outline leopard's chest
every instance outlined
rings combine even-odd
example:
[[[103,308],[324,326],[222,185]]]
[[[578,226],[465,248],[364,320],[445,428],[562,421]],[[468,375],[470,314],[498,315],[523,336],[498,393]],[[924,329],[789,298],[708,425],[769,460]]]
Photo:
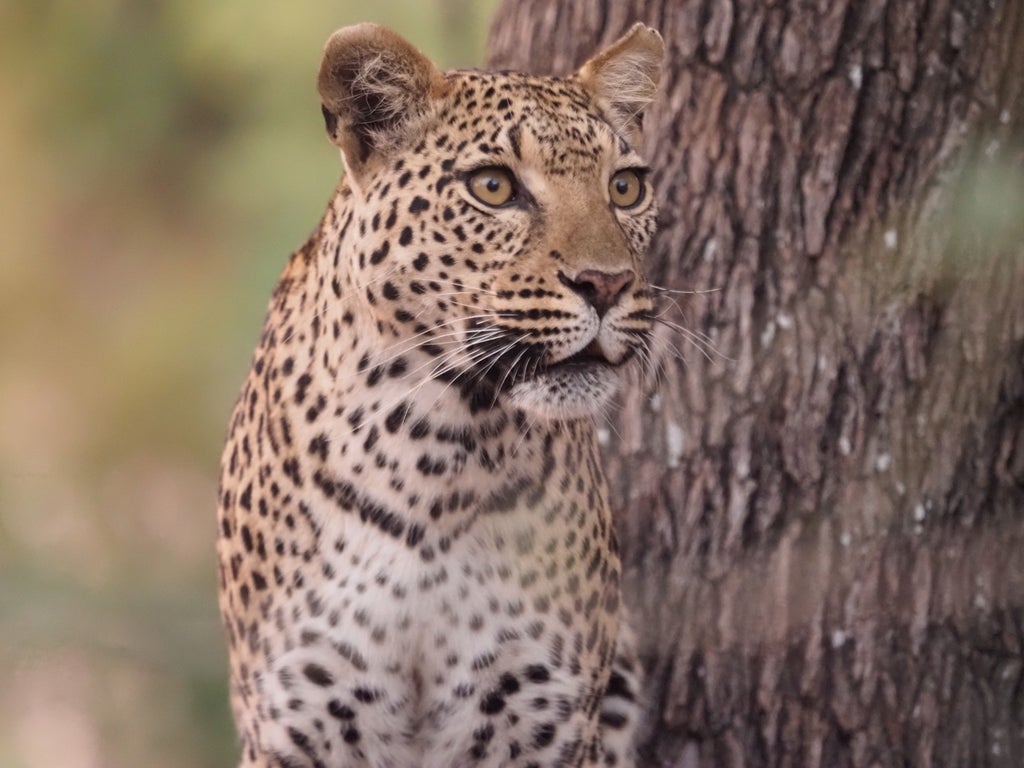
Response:
[[[544,495],[536,505],[480,514],[466,529],[428,557],[352,517],[337,517],[321,533],[325,541],[344,541],[344,547],[319,547],[319,562],[311,563],[303,590],[294,592],[281,614],[285,619],[283,652],[270,662],[269,692],[282,708],[299,699],[311,711],[329,710],[333,699],[345,707],[368,707],[380,713],[382,727],[426,734],[457,730],[461,712],[481,707],[481,698],[515,681],[513,694],[536,687],[564,707],[576,707],[602,685],[618,621],[618,562],[610,542],[595,536],[603,510],[590,510],[594,521],[577,505]],[[336,680],[350,681],[341,692],[336,689]],[[291,686],[279,686],[282,669]]]
[[[440,536],[428,529],[415,547],[400,537],[389,537],[354,516],[333,516],[320,535],[332,545],[318,547],[318,566],[311,569],[307,592],[317,594],[315,613],[298,605],[294,611],[331,636],[344,639],[391,663],[407,664],[412,658],[423,674],[454,665],[453,656],[465,657],[468,649],[505,645],[529,645],[558,628],[569,634],[593,624],[604,612],[616,612],[619,567],[604,509],[584,509],[581,504],[546,495],[530,498],[532,505],[468,515],[465,524]]]

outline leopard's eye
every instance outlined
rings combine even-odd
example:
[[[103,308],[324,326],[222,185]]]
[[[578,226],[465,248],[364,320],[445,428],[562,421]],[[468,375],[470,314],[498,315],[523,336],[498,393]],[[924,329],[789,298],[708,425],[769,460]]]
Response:
[[[467,181],[467,188],[473,196],[483,204],[493,207],[500,207],[515,199],[516,189],[515,179],[509,170],[498,167],[489,167],[473,171]]]
[[[617,172],[613,175],[609,183],[609,191],[610,199],[613,205],[620,208],[630,208],[639,204],[643,199],[645,191],[645,182],[638,171],[630,169],[625,169]]]

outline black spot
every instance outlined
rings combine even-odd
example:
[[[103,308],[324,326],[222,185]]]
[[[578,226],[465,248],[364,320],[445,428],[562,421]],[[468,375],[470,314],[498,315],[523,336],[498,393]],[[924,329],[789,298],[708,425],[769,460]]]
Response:
[[[413,238],[413,229],[409,226],[405,226],[400,234],[399,238],[399,242],[401,246],[408,246],[411,242]]]
[[[334,676],[321,666],[314,663],[307,663],[303,668],[303,674],[312,684],[322,687],[327,687],[332,685],[336,682]]]
[[[481,701],[480,706],[480,710],[483,714],[490,715],[496,714],[500,712],[504,709],[506,702],[504,697],[500,691],[492,691],[485,696]]]
[[[383,531],[396,538],[400,537],[405,531],[405,523],[398,514],[372,502],[365,501],[359,505],[360,519],[377,526]]]
[[[389,367],[387,372],[389,376],[393,378],[401,376],[407,371],[408,365],[406,360],[400,357],[393,361]]]
[[[487,668],[495,662],[497,658],[493,652],[487,651],[474,658],[471,664],[471,669],[474,671],[479,671]]]
[[[328,705],[328,711],[331,716],[341,720],[351,720],[355,718],[355,712],[349,707],[343,704],[337,699],[331,699]]]
[[[287,732],[290,739],[294,745],[304,752],[307,753],[311,751],[310,740],[308,736],[300,731],[293,727],[288,727]]]
[[[386,281],[383,286],[382,289],[383,296],[387,299],[393,301],[399,298],[399,292],[392,282]]]
[[[360,406],[350,412],[347,418],[349,424],[353,427],[353,431],[358,432],[362,424],[365,413],[363,408]]]
[[[423,271],[427,265],[429,260],[427,255],[424,253],[420,253],[412,263],[412,266],[418,271]]]
[[[546,666],[542,664],[534,664],[536,665],[531,665],[526,668],[524,674],[529,681],[535,683],[544,683],[550,681],[550,673]]]
[[[423,527],[417,524],[410,524],[406,537],[406,542],[409,547],[415,547],[424,537],[424,531]]]
[[[513,674],[506,672],[501,676],[500,681],[501,688],[505,693],[510,695],[520,691],[520,684],[517,678]]]
[[[429,201],[420,196],[416,196],[412,200],[408,209],[410,213],[416,214],[429,209],[430,205]]]
[[[436,459],[432,459],[429,455],[424,454],[419,457],[416,465],[417,469],[424,475],[443,475],[447,468],[445,460],[440,458]]]
[[[487,386],[481,385],[463,389],[460,392],[460,396],[467,400],[471,415],[491,408],[495,400],[494,390]]]
[[[308,408],[305,415],[306,421],[310,423],[314,422],[319,416],[326,406],[327,402],[324,395],[320,394],[313,405]]]
[[[521,159],[520,132],[519,126],[513,126],[506,132],[514,155],[517,159]],[[502,101],[507,103],[507,99]]]
[[[371,253],[370,260],[371,264],[377,265],[386,258],[388,254],[390,246],[389,241],[385,241],[381,246],[381,247]]]
[[[635,696],[629,687],[629,684],[626,678],[618,672],[613,671],[606,689],[605,695],[609,697],[619,697],[631,701],[635,700]]]
[[[353,690],[353,696],[359,701],[363,703],[373,703],[378,697],[376,692],[365,687],[358,687]]]
[[[363,445],[363,451],[369,453],[376,444],[379,438],[379,430],[376,425],[373,425],[369,431]]]
[[[533,746],[538,749],[548,746],[554,739],[556,732],[556,728],[554,724],[549,722],[540,725],[535,728],[533,732]]]
[[[312,376],[308,373],[303,373],[298,379],[296,383],[296,389],[294,397],[296,404],[302,404],[306,396],[309,387],[312,381]]]
[[[409,407],[407,403],[403,401],[389,413],[385,420],[385,427],[391,433],[396,433],[401,427],[407,418],[409,413]]]
[[[282,469],[286,477],[287,477],[297,486],[302,486],[302,477],[299,468],[298,460],[294,456],[285,460],[282,464]]]

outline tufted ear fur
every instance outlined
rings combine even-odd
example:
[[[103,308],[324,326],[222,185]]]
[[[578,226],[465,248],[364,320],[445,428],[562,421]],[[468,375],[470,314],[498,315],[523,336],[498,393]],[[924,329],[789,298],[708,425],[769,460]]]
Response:
[[[417,119],[430,110],[432,99],[444,93],[445,83],[442,74],[425,56],[396,33],[375,24],[366,23],[338,29],[327,41],[318,74],[318,86],[328,136],[342,151],[347,170],[357,181],[376,156],[386,155],[410,135]]]
[[[662,37],[657,31],[641,23],[636,23],[625,35],[587,61],[577,72],[577,76],[592,94],[595,105],[608,121],[615,131],[634,144],[639,139],[643,112],[654,98],[660,77],[664,48]]]

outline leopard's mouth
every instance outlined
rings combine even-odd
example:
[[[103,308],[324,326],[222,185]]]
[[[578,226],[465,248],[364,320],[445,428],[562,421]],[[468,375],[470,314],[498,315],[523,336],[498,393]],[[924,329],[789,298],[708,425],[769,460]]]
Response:
[[[585,389],[597,382],[603,382],[602,388],[612,388],[619,378],[618,369],[626,364],[636,352],[632,347],[609,354],[608,347],[596,336],[581,349],[564,358],[551,360],[551,352],[540,345],[509,341],[506,335],[495,336],[493,328],[481,323],[472,323],[470,334],[470,353],[475,359],[473,365],[477,373],[463,383],[477,382],[492,388],[493,393],[508,392],[517,387],[535,387],[539,390],[552,386],[573,389]]]
[[[612,369],[620,367],[626,363],[632,354],[632,350],[628,350],[620,359],[613,361],[607,356],[599,340],[595,338],[585,347],[567,358],[558,361],[544,366],[541,371],[573,370],[578,369],[583,370],[595,368],[603,368]]]
[[[506,397],[513,406],[541,417],[555,419],[572,419],[590,416],[600,412],[611,400],[621,383],[619,370],[638,352],[631,345],[611,350],[596,337],[579,350],[564,358],[552,361],[548,350],[541,345],[509,340],[508,336],[478,324],[472,330],[469,348],[474,373],[468,376],[453,369],[436,374],[440,378],[447,376],[451,382],[459,381],[476,407],[491,407],[502,397]]]

